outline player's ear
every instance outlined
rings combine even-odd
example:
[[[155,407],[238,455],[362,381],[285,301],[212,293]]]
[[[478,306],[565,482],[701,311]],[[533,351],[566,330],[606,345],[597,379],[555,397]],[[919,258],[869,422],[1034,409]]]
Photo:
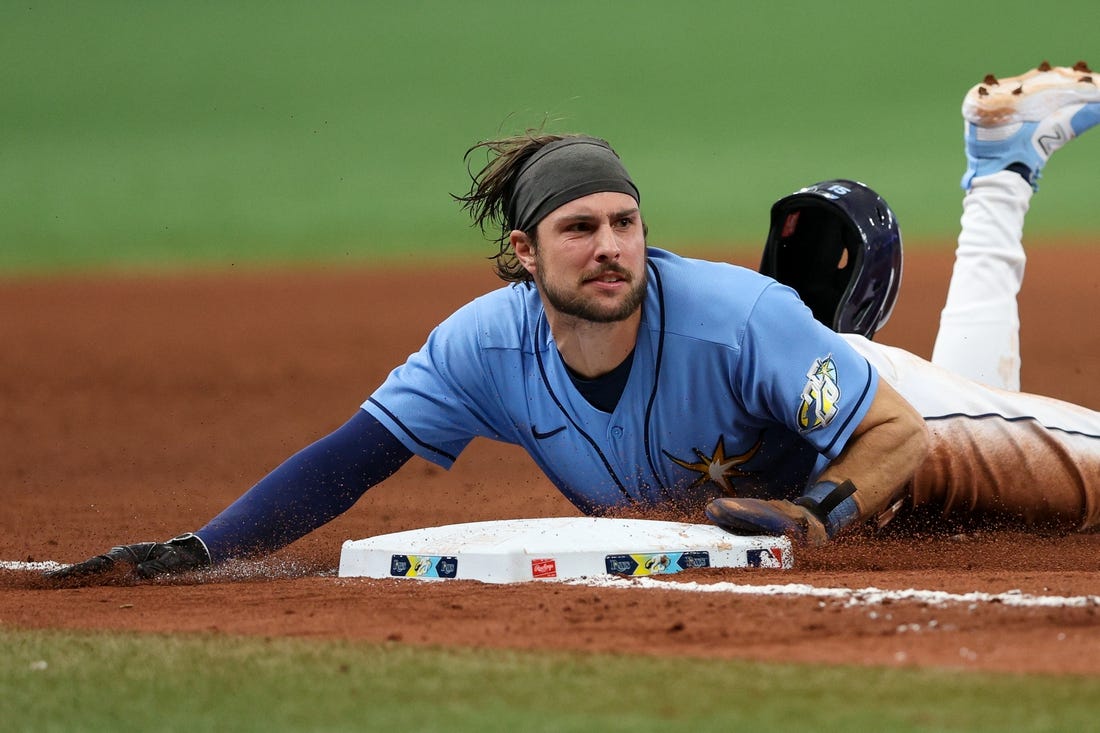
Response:
[[[512,230],[509,236],[510,243],[518,261],[527,271],[533,275],[536,269],[535,258],[536,242],[524,232],[519,230]]]

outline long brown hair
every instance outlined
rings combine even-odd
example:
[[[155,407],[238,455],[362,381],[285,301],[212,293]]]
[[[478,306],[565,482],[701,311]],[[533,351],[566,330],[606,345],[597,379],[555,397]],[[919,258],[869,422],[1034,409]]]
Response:
[[[478,227],[486,237],[497,245],[498,251],[488,258],[495,261],[494,269],[498,277],[507,282],[530,282],[533,278],[518,260],[510,242],[510,234],[514,226],[508,219],[507,212],[518,173],[528,159],[545,145],[574,135],[549,134],[536,130],[528,130],[523,134],[476,143],[465,152],[464,159],[472,183],[467,195],[452,195],[471,216],[473,226]],[[488,161],[476,174],[470,169],[471,156],[482,149],[489,157]],[[536,241],[535,231],[525,232],[532,241]]]

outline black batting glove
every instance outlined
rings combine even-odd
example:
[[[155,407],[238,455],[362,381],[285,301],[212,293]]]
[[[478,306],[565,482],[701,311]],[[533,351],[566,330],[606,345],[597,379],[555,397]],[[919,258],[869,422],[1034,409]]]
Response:
[[[209,552],[200,538],[191,532],[164,542],[148,542],[117,546],[105,553],[61,569],[44,573],[45,577],[52,580],[74,580],[107,582],[134,579],[146,580],[165,575],[200,569],[212,565]]]

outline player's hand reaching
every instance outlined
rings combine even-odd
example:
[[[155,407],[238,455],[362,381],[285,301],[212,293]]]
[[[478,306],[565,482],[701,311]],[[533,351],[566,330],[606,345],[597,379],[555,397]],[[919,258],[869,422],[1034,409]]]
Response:
[[[61,569],[44,573],[45,578],[62,581],[81,581],[85,583],[107,583],[149,579],[164,575],[200,569],[211,565],[211,559],[206,547],[198,536],[188,533],[164,542],[145,542],[114,547],[105,553]]]
[[[741,535],[766,535],[773,536],[786,535],[795,541],[812,546],[819,546],[828,542],[829,537],[823,522],[805,507],[787,500],[767,500],[747,498],[723,497],[712,500],[707,506],[705,512],[710,521],[731,533]]]

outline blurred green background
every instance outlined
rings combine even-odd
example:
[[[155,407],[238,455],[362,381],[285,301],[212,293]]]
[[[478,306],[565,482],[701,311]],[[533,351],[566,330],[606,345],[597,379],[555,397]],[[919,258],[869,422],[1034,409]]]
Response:
[[[9,275],[37,270],[241,265],[306,261],[422,265],[426,258],[474,257],[490,251],[450,197],[468,186],[463,151],[478,140],[535,126],[593,134],[610,139],[638,181],[654,244],[689,250],[760,246],[773,199],[817,179],[858,177],[881,191],[897,210],[908,244],[949,240],[957,226],[963,163],[959,106],[963,93],[987,72],[1011,76],[1045,59],[1061,65],[1089,58],[1099,66],[1096,0],[1068,0],[1045,8],[1026,2],[868,2],[698,3],[573,1],[524,4],[513,2],[1,2],[0,12],[0,271]],[[1100,140],[1085,138],[1051,162],[1028,224],[1030,235],[1080,235],[1100,228],[1095,190]]]

